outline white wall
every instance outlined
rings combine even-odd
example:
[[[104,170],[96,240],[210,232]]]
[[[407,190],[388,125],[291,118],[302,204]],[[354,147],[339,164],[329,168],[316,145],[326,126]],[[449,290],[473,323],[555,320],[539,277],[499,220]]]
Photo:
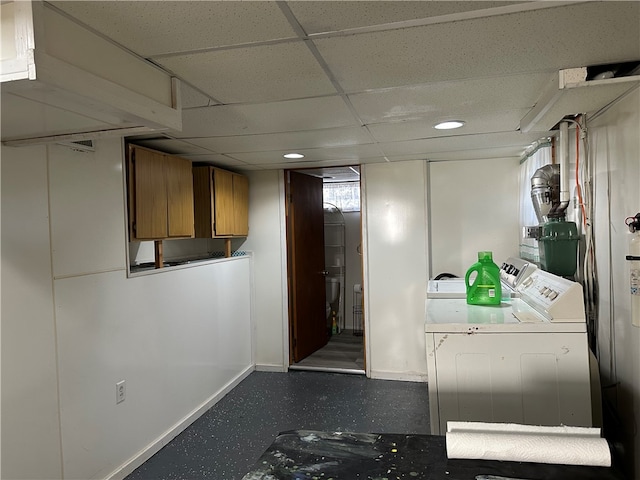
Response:
[[[365,273],[364,281],[365,295],[365,332],[368,344],[367,355],[367,367],[371,377],[404,380],[426,380],[426,360],[424,326],[427,275],[426,165],[425,161],[412,161],[364,165],[361,170],[361,179],[363,190],[364,261]]]
[[[3,282],[2,321],[2,478],[56,479],[61,477],[79,479],[123,477],[157,450],[252,370],[250,257],[234,258],[206,265],[132,278],[126,278],[126,247],[121,140],[103,140],[96,143],[96,153],[77,153],[60,146],[20,148],[2,147],[2,278]],[[126,400],[116,406],[115,383],[126,379]]]
[[[494,261],[498,266],[510,256],[517,257],[519,250],[519,162],[513,159],[491,159],[485,160],[435,162],[429,163],[429,177],[431,256],[430,277],[446,272],[463,277],[470,266],[477,261],[477,251],[492,251]]]
[[[11,149],[1,147],[2,239],[1,245],[2,279],[1,317],[2,321],[1,354],[2,479],[61,479],[62,467],[57,383],[57,366],[49,226],[46,147]]]
[[[589,123],[589,140],[591,152],[595,160],[595,200],[596,210],[594,218],[596,250],[600,301],[598,339],[598,353],[603,385],[616,385],[603,390],[605,399],[613,405],[620,419],[616,437],[624,446],[627,463],[630,469],[635,461],[635,474],[629,478],[640,478],[640,435],[638,428],[640,421],[640,328],[632,327],[630,318],[629,264],[624,257],[629,254],[630,233],[624,222],[626,217],[636,215],[640,210],[640,89],[636,89],[632,94],[620,100],[604,114]]]
[[[256,368],[260,370],[285,371],[288,366],[288,315],[286,281],[286,236],[284,226],[284,209],[283,170],[249,172],[249,235],[243,246],[244,250],[253,251],[254,265],[255,339],[256,345],[255,356]]]
[[[424,304],[426,289],[426,188],[425,161],[370,165],[363,167],[363,217],[367,215],[369,232],[368,240],[370,247],[364,253],[369,256],[369,281],[365,280],[365,298],[372,298],[366,309],[365,317],[369,316],[366,334],[370,347],[367,360],[371,377],[404,380],[426,380],[426,365],[424,341]],[[250,186],[250,235],[243,248],[254,253],[255,269],[254,273],[255,291],[254,296],[256,331],[256,368],[266,370],[285,370],[288,366],[288,321],[286,289],[285,247],[286,243],[282,171],[249,172]]]

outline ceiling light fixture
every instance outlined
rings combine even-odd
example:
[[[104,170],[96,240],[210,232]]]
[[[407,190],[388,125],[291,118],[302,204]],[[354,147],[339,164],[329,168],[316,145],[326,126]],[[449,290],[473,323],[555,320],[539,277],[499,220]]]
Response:
[[[295,153],[289,153],[282,155],[286,158],[291,159],[297,159],[304,158],[304,156],[303,154]]]
[[[442,130],[455,129],[462,127],[465,123],[464,121],[454,120],[449,120],[451,121],[447,121],[439,123],[434,126],[434,128]]]

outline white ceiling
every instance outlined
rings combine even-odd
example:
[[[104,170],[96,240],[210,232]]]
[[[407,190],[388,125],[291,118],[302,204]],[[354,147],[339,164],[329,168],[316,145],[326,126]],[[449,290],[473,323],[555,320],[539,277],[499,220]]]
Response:
[[[340,166],[413,159],[446,160],[504,157],[519,158],[526,147],[546,132],[520,133],[519,124],[559,69],[640,60],[640,1],[609,2],[367,1],[161,1],[51,1],[53,6],[182,80],[183,129],[139,138],[139,143],[198,161],[206,161],[238,170]],[[467,121],[462,129],[445,132],[433,129],[435,122],[453,118]],[[286,160],[282,155],[292,150],[305,154],[304,160]]]

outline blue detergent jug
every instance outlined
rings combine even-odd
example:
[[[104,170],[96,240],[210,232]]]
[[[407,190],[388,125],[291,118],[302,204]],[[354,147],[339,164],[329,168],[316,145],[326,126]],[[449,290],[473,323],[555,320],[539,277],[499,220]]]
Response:
[[[465,278],[467,304],[474,305],[500,305],[502,294],[501,288],[499,267],[492,261],[492,252],[488,251],[480,251],[478,254],[478,262],[473,264],[466,273]],[[469,283],[470,276],[475,272],[478,272],[472,284]]]

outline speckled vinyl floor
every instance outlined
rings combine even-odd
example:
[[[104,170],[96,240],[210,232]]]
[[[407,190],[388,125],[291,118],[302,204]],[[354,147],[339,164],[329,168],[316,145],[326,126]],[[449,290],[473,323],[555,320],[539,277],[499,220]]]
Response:
[[[319,372],[292,371],[288,373],[254,372],[181,434],[130,475],[125,480],[205,479],[212,480],[239,480],[247,473],[280,432],[298,429],[368,433],[397,433],[430,434],[427,383],[374,380],[361,376]]]

